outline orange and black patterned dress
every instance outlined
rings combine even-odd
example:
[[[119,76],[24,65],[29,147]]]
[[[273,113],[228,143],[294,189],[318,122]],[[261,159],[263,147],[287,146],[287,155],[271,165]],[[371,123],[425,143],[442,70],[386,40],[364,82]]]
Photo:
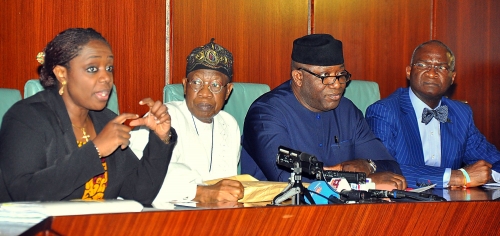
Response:
[[[85,184],[85,188],[84,193],[82,197],[83,200],[95,200],[104,199],[104,196],[105,190],[107,186],[108,181],[107,164],[105,160],[105,158],[101,158],[101,162],[104,169],[104,173],[101,174],[96,176],[91,179]],[[78,147],[80,147],[87,143],[85,142],[87,141],[77,141]]]

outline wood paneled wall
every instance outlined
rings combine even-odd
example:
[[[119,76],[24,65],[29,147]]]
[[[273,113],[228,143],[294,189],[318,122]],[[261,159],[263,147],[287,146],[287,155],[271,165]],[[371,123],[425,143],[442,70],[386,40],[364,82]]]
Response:
[[[144,1],[128,0],[109,0],[105,1],[97,0],[72,1],[60,0],[42,0],[30,1],[4,0],[0,11],[0,20],[1,24],[0,35],[0,61],[4,66],[0,73],[0,87],[16,88],[23,91],[25,82],[29,79],[38,78],[36,56],[55,35],[67,28],[74,27],[92,27],[101,33],[111,44],[115,58],[115,68],[114,81],[117,88],[120,111],[143,113],[148,110],[138,104],[139,100],[145,97],[150,97],[161,100],[163,87],[165,83],[165,56],[166,4],[165,0],[148,0],[146,5]]]
[[[314,0],[314,33],[329,33],[343,42],[346,69],[353,75],[353,79],[374,81],[379,84],[382,97],[386,97],[400,87],[407,87],[405,68],[409,63],[412,52],[415,46],[430,39],[431,27],[431,1],[406,1],[392,0],[388,1],[342,0]]]
[[[233,1],[205,0],[203,1],[172,1],[171,9],[172,35],[173,40],[171,64],[172,68],[171,83],[180,83],[185,76],[186,64],[186,58],[193,48],[206,44],[214,37],[216,42],[229,50],[233,53],[234,61],[234,71],[233,82],[251,82],[268,84],[272,88],[289,79],[290,69],[290,56],[293,40],[307,34],[308,20],[308,0],[245,0]]]
[[[500,106],[494,104],[499,99],[500,89],[494,82],[500,73],[500,2],[493,0],[478,1],[470,0],[459,1],[449,0],[396,0],[374,1],[352,0],[241,0],[230,1],[214,0],[152,0],[147,2],[136,0],[89,0],[79,1],[45,0],[29,1],[5,0],[0,11],[0,60],[5,69],[0,71],[0,87],[16,88],[22,91],[26,79],[37,78],[35,55],[59,32],[69,27],[93,27],[102,33],[112,45],[116,60],[115,82],[121,111],[142,113],[146,110],[138,105],[139,99],[149,96],[160,100],[165,80],[178,84],[185,75],[186,57],[193,48],[208,43],[211,37],[234,53],[234,81],[264,83],[274,88],[289,78],[290,55],[293,40],[306,34],[309,26],[314,33],[330,33],[344,42],[346,66],[355,78],[379,82],[382,97],[386,97],[396,89],[407,85],[404,69],[409,62],[412,51],[417,45],[430,39],[438,39],[449,45],[457,56],[457,77],[455,91],[451,98],[468,101],[475,113],[475,122],[481,132],[496,146],[500,148],[500,124],[494,118],[500,116]],[[170,21],[170,57],[169,74],[165,73],[167,16]],[[309,2],[313,5],[311,19],[314,25],[308,26]],[[170,15],[165,9],[170,2]]]
[[[476,1],[472,0],[462,1],[447,0],[411,1],[391,0],[387,1],[339,0],[314,0],[314,33],[329,33],[343,41],[346,67],[353,75],[353,79],[358,79],[374,81],[379,84],[382,98],[386,97],[398,88],[408,86],[404,68],[409,64],[412,52],[416,46],[431,39],[441,40],[453,50],[456,56],[457,77],[449,95],[454,99],[466,101],[470,104],[474,112],[474,119],[477,127],[495,147],[500,148],[500,124],[495,117],[500,117],[500,106],[495,104],[500,98],[500,88],[495,81],[500,75],[500,5],[500,1]]]
[[[433,31],[433,38],[441,40],[451,48],[456,57],[456,67],[457,75],[455,81],[454,93],[451,98],[462,100],[466,100],[470,105],[474,113],[474,120],[479,130],[485,135],[488,140],[500,148],[500,124],[499,120],[500,114],[500,87],[497,81],[500,77],[500,1],[493,0],[485,1],[463,0],[459,1],[449,0],[436,0],[434,15],[435,21],[435,27]]]

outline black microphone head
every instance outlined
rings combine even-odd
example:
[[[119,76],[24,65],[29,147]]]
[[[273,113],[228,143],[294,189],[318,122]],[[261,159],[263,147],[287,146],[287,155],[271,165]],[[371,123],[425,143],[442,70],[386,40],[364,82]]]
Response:
[[[301,161],[303,161],[313,164],[317,162],[318,162],[317,158],[313,155],[307,153],[303,153],[303,152],[298,155],[300,156],[298,156]]]
[[[344,190],[340,192],[341,199],[347,201],[356,201],[362,200],[371,199],[371,193],[367,191],[353,190]]]

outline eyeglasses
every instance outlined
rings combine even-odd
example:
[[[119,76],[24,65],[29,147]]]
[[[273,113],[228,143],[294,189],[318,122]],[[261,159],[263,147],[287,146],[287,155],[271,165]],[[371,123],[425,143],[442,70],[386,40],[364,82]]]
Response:
[[[351,76],[351,75],[348,71],[344,70],[340,75],[319,75],[308,70],[303,68],[298,68],[298,70],[301,70],[307,72],[312,75],[322,80],[322,84],[327,85],[333,84],[338,80],[340,84],[344,84],[348,82],[350,80]]]
[[[435,71],[439,73],[445,73],[449,72],[450,68],[446,65],[436,65],[428,64],[421,62],[417,62],[419,63],[414,63],[413,66],[414,66],[419,70],[427,72],[428,71],[432,68],[434,68]]]
[[[196,92],[200,91],[203,88],[204,84],[208,84],[208,87],[210,91],[214,94],[216,94],[222,91],[222,88],[226,86],[227,84],[226,85],[222,85],[219,81],[215,80],[214,80],[210,82],[205,82],[198,78],[199,79],[194,79],[190,81],[189,82],[190,87]]]

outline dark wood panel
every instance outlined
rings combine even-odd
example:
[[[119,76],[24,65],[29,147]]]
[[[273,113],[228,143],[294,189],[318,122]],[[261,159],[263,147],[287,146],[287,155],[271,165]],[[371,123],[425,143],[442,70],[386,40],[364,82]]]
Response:
[[[431,11],[431,1],[411,1],[389,0],[383,1],[347,0],[314,0],[314,33],[329,33],[343,42],[346,69],[353,74],[353,79],[376,81],[379,85],[382,97],[386,97],[398,88],[407,86],[405,68],[409,63],[413,49],[419,44],[430,39]]]
[[[53,23],[52,18],[49,22],[40,21],[41,16],[41,12],[35,13],[35,8],[41,7],[38,1],[19,1],[11,0],[9,1],[4,1],[0,10],[1,23],[0,26],[0,62],[4,65],[4,69],[0,71],[0,87],[5,87],[17,89],[23,91],[24,83],[27,79],[33,78],[37,78],[37,68],[39,64],[36,60],[36,54],[43,49],[48,39],[53,36],[50,32],[38,30],[41,28],[52,27]]]
[[[454,93],[451,97],[455,99],[468,101],[474,112],[474,120],[479,130],[485,135],[488,140],[500,148],[500,123],[498,119],[500,115],[500,107],[498,103],[500,96],[500,87],[498,81],[500,74],[500,1],[482,1],[466,0],[462,1],[444,0],[436,0],[436,5],[434,38],[442,41],[452,49],[456,57],[456,75]]]
[[[291,206],[226,209],[144,212],[140,213],[53,217],[52,229],[62,235],[104,235],[108,234],[117,235],[365,235],[383,234],[388,235],[499,235],[500,217],[498,210],[500,206],[500,201],[475,201],[469,202],[410,203],[360,204],[312,206]]]
[[[246,0],[232,1],[204,0],[206,1],[173,1],[171,6],[172,12],[172,32],[173,43],[171,63],[172,73],[171,83],[179,83],[185,76],[186,58],[192,49],[210,42],[210,38],[216,38],[215,42],[227,48],[233,53],[234,61],[234,81],[239,82],[267,83],[272,89],[290,77],[290,58],[293,39],[307,35],[308,0],[256,0],[250,1]]]
[[[50,1],[29,1],[5,0],[0,9],[1,20],[0,45],[0,59],[5,69],[0,71],[0,87],[16,88],[22,91],[26,80],[38,77],[36,55],[56,34],[69,27],[92,27],[99,31],[111,44],[115,57],[115,82],[118,92],[119,105],[122,112],[145,112],[138,104],[139,99],[148,96],[158,99],[162,98],[162,90],[165,83],[165,36],[166,2],[162,0],[151,0],[145,5],[143,1],[127,0],[115,0],[103,1],[97,0],[75,1],[56,0]]]
[[[467,0],[458,2],[449,0],[411,1],[314,0],[313,29],[315,33],[330,33],[344,42],[346,65],[355,78],[379,82],[382,97],[386,97],[398,87],[406,86],[404,68],[409,62],[413,47],[431,38],[431,25],[434,25],[433,37],[441,40],[450,45],[457,55],[457,86],[452,98],[469,101],[475,113],[475,120],[479,129],[491,142],[500,148],[500,124],[494,120],[500,113],[500,106],[493,105],[500,93],[500,87],[495,84],[495,78],[500,72],[500,20],[498,15],[500,2]],[[37,77],[35,55],[59,32],[69,27],[94,27],[110,41],[116,57],[115,83],[117,87],[120,110],[141,113],[146,110],[138,105],[138,100],[146,96],[161,99],[162,89],[165,83],[165,61],[166,1],[158,0],[148,1],[148,5],[136,0],[34,1],[5,0],[0,10],[0,62],[7,66],[0,73],[0,87],[16,88],[22,91],[26,80]],[[289,78],[290,53],[293,39],[307,34],[308,0],[250,1],[245,0],[231,1],[207,0],[203,1],[171,1],[171,75],[167,75],[172,83],[179,83],[185,74],[185,57],[195,47],[207,43],[211,37],[232,51],[235,57],[235,81],[266,83],[273,88]],[[435,19],[431,24],[431,14]]]

